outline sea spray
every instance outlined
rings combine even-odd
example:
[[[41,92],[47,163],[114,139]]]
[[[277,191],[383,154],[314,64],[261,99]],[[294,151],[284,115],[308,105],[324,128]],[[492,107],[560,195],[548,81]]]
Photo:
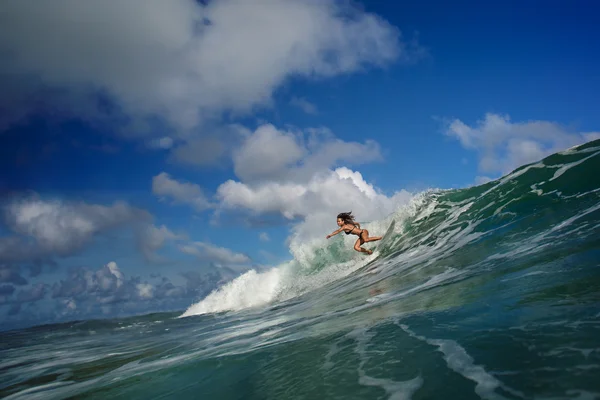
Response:
[[[363,267],[380,255],[377,251],[369,257],[358,253],[353,249],[356,236],[339,235],[328,241],[321,239],[315,239],[302,243],[291,240],[290,251],[294,258],[290,261],[275,267],[259,272],[253,269],[243,274],[210,293],[206,298],[188,308],[181,316],[182,317],[227,311],[236,311],[248,308],[264,306],[274,302],[287,300],[311,291],[342,278]],[[423,219],[432,209],[424,206],[433,200],[432,194],[436,191],[427,191],[413,197],[410,202],[382,220],[367,222],[360,226],[368,230],[372,236],[384,234],[391,222],[395,222],[394,236],[401,235],[403,231],[403,222],[417,215]],[[371,247],[378,246],[376,242],[364,246]]]
[[[182,317],[233,310],[239,310],[247,308],[261,306],[270,302],[280,294],[282,283],[289,268],[286,264],[260,273],[253,269],[227,283],[217,290],[212,292],[200,302],[193,305],[186,310]]]

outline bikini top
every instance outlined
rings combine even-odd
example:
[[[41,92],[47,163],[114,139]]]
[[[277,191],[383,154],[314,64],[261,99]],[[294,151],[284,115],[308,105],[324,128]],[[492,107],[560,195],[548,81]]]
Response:
[[[354,227],[348,231],[346,230],[343,231],[347,234],[346,235],[352,234],[351,233],[356,227],[356,225],[354,225]]]

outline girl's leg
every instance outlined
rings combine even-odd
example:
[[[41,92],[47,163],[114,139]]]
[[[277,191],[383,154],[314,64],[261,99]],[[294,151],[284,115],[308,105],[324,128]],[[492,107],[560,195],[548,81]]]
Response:
[[[363,230],[360,237],[365,242],[371,242],[381,240],[382,238],[381,236],[375,237],[368,237],[369,233],[368,230],[364,229]]]
[[[364,249],[361,247],[363,243],[364,245],[364,240],[361,238],[359,238],[355,243],[354,248],[356,251],[366,253],[370,255],[371,253],[372,255],[372,251],[367,249]]]

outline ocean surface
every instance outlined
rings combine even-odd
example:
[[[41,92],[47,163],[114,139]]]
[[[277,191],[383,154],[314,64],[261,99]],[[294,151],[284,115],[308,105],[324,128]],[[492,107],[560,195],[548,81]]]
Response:
[[[0,398],[13,399],[508,399],[600,399],[600,140],[547,157],[479,187],[423,192],[386,219],[365,224],[372,234],[390,231],[382,241],[365,245],[376,252],[369,257],[352,251],[353,239],[342,235],[292,249],[295,260],[267,271],[246,273],[185,310],[120,319],[71,322],[0,333]]]

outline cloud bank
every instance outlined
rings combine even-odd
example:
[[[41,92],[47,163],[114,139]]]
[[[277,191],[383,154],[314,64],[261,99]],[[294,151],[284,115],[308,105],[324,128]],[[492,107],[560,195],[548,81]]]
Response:
[[[131,207],[123,202],[117,202],[111,206],[93,205],[81,202],[75,203],[66,203],[58,201],[48,201],[32,198],[10,203],[5,209],[5,220],[8,227],[14,232],[24,237],[31,238],[37,252],[61,256],[70,255],[83,248],[96,234],[137,221],[149,220],[150,215],[144,211]]]
[[[116,229],[129,228],[136,230],[151,224],[152,217],[148,212],[131,206],[124,202],[116,202],[109,206],[82,202],[55,200],[45,200],[36,195],[7,199],[2,208],[2,222],[8,234],[0,237],[0,265],[15,267],[27,265],[39,274],[42,265],[55,265],[55,259],[67,257],[80,253],[99,236]]]
[[[152,192],[160,198],[162,199],[166,199],[170,198],[175,204],[187,204],[194,208],[197,211],[202,211],[211,207],[209,200],[207,199],[199,185],[187,182],[181,182],[174,179],[168,174],[164,172],[162,172],[152,178]]]
[[[112,261],[98,268],[80,267],[70,268],[66,273],[64,278],[52,283],[39,283],[19,289],[7,284],[0,285],[0,305],[7,308],[5,324],[25,325],[30,321],[56,322],[63,320],[86,319],[99,316],[118,315],[122,316],[160,310],[166,311],[180,309],[188,304],[190,300],[208,294],[215,286],[223,281],[223,277],[217,270],[207,274],[200,274],[195,271],[181,274],[185,281],[183,285],[175,285],[169,278],[158,276],[146,280],[138,276],[126,276],[116,262]]]
[[[25,285],[29,282],[23,276],[22,268],[29,268],[31,276],[37,276],[41,271],[43,266],[55,267],[58,260],[84,253],[98,238],[117,232],[128,231],[134,235],[135,240],[132,244],[132,249],[136,246],[147,262],[161,262],[166,260],[157,253],[168,243],[188,240],[184,234],[171,232],[165,225],[155,226],[153,222],[154,217],[146,211],[132,206],[119,200],[111,205],[92,204],[81,201],[71,201],[55,199],[44,199],[37,195],[9,199],[5,199],[1,221],[6,232],[0,239],[0,283],[10,283],[16,285]]]
[[[349,3],[332,0],[313,1],[297,0],[218,0],[205,4],[192,0],[135,0],[123,2],[60,0],[32,5],[18,0],[4,1],[0,24],[0,53],[4,55],[0,73],[8,85],[0,100],[0,106],[4,111],[0,126],[7,126],[24,118],[32,112],[44,111],[42,103],[30,102],[36,98],[52,98],[53,114],[72,113],[89,120],[108,118],[123,125],[130,134],[151,130],[151,121],[156,117],[180,133],[187,132],[209,120],[219,118],[225,112],[240,115],[271,104],[273,91],[290,77],[321,78],[360,71],[369,66],[381,67],[398,60],[410,61],[422,54],[419,45],[404,43],[398,30],[380,17],[353,7]],[[154,145],[165,148],[171,147],[171,141],[158,139]]]
[[[229,179],[217,188],[215,196],[218,203],[216,210],[217,215],[224,212],[244,210],[253,215],[278,215],[292,222],[294,240],[300,241],[319,238],[335,224],[335,215],[342,211],[354,210],[361,222],[379,219],[391,213],[400,205],[405,203],[411,198],[411,194],[403,190],[390,194],[383,193],[365,180],[359,171],[354,171],[346,166],[382,161],[379,145],[370,139],[362,143],[344,141],[336,137],[328,129],[309,129],[302,131],[286,131],[269,124],[261,126],[248,136],[233,156],[234,170],[239,180]]]
[[[600,137],[600,132],[573,132],[555,122],[534,120],[525,122],[511,122],[510,116],[487,113],[482,120],[477,121],[476,126],[469,126],[457,118],[448,122],[444,130],[445,134],[458,140],[464,148],[477,152],[479,159],[479,171],[486,174],[492,174],[496,176],[507,173],[522,165],[536,161],[556,152]],[[486,176],[481,176],[477,178],[480,183],[491,179]]]

